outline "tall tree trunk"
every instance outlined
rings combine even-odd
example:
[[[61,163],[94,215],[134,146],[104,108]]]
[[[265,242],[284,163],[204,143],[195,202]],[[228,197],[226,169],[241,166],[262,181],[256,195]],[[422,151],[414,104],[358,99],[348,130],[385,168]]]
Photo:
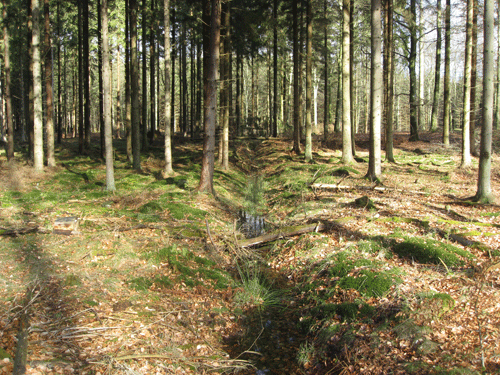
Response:
[[[171,112],[170,119],[171,132],[175,132],[175,123],[176,125],[175,116],[175,103],[176,99],[175,90],[175,71],[177,51],[176,32],[176,17],[175,0],[174,0],[171,15],[172,20],[171,27],[172,33],[170,45],[171,45],[171,99],[171,104],[170,108]],[[203,22],[205,28],[207,23],[209,23],[209,19]]]
[[[329,114],[329,106],[330,102],[329,89],[329,50],[328,46],[329,38],[329,34],[328,23],[326,22],[327,16],[327,11],[328,7],[327,4],[327,0],[324,0],[324,4],[323,15],[325,20],[324,25],[324,52],[324,89],[323,87],[324,95],[324,120],[323,118],[324,125],[323,134],[323,138],[325,142],[328,140],[329,122],[330,121]]]
[[[90,152],[91,135],[90,110],[90,53],[89,22],[89,4],[88,0],[82,0],[83,6],[83,36],[83,81],[84,89],[83,87],[84,99],[84,119],[85,149]]]
[[[45,126],[47,158],[47,165],[52,168],[56,165],[55,161],[54,138],[54,115],[52,78],[52,57],[50,17],[49,4],[49,0],[44,0],[44,9],[45,43],[45,77],[46,99],[46,121]]]
[[[149,38],[150,44],[150,107],[150,114],[149,141],[152,145],[155,137],[156,125],[156,83],[155,79],[156,61],[156,42],[157,20],[156,16],[157,12],[155,0],[151,0],[151,9],[150,34]]]
[[[141,104],[142,108],[141,113],[142,117],[141,124],[141,150],[147,150],[148,144],[148,108],[147,95],[148,91],[147,76],[147,45],[146,47],[147,33],[147,0],[142,0],[142,37],[141,41],[142,49],[142,93],[141,97],[142,99]]]
[[[300,110],[299,69],[300,71],[299,62],[299,36],[298,13],[298,0],[293,0],[293,48],[293,91],[294,95],[293,102],[293,150],[296,154],[300,154],[301,150],[300,141]]]
[[[350,87],[352,82],[350,82],[350,50],[351,46],[350,27],[350,14],[351,0],[343,0],[343,4],[342,8],[343,18],[342,47],[342,146],[342,162],[348,164],[352,163],[354,160],[352,151],[351,130],[351,94]]]
[[[386,129],[385,136],[385,143],[386,157],[387,161],[395,163],[393,142],[394,134],[393,112],[394,108],[394,64],[393,21],[393,0],[384,0],[385,12],[384,10],[385,21],[384,36],[385,40],[384,47],[384,63],[383,68],[385,72],[384,75],[384,93],[385,97],[384,99],[385,105],[383,109]]]
[[[221,12],[221,0],[210,0],[211,7],[210,20],[209,54],[204,57],[207,59],[207,78],[205,91],[204,114],[204,140],[202,166],[198,191],[205,192],[214,193],[213,184],[215,141],[215,133],[217,118],[217,89],[219,61],[220,32]]]
[[[484,74],[483,93],[483,125],[482,127],[477,192],[476,191],[475,200],[485,203],[490,203],[494,201],[494,198],[491,187],[492,138],[493,118],[494,76],[495,78],[494,67],[495,52],[494,45],[495,38],[494,33],[494,0],[485,0],[484,13],[484,43],[483,62],[484,66],[483,70]]]
[[[103,79],[103,105],[104,123],[105,145],[106,175],[106,189],[109,191],[114,191],[115,189],[113,158],[112,129],[111,90],[111,78],[109,56],[108,25],[107,0],[100,0],[101,36],[101,40]]]
[[[133,163],[132,128],[132,113],[131,109],[132,105],[131,86],[130,67],[130,20],[130,0],[125,0],[125,47],[126,45],[125,54],[125,118],[126,140],[126,147],[127,159],[129,163]]]
[[[140,96],[139,87],[139,66],[137,46],[137,12],[138,8],[137,4],[137,0],[129,0],[130,12],[130,54],[131,62],[130,60],[131,82],[131,96],[132,100],[131,111],[132,137],[133,161],[133,168],[137,171],[141,170],[140,150],[141,146],[140,121],[139,94]]]
[[[101,153],[102,160],[106,160],[106,142],[105,138],[104,115],[104,97],[103,78],[104,70],[102,64],[103,64],[102,37],[102,17],[101,0],[97,0],[98,24],[97,32],[98,34],[98,66],[99,102],[99,113],[98,117],[100,137]]]
[[[85,138],[84,127],[84,65],[83,58],[84,60],[83,45],[83,13],[84,1],[80,1],[82,2],[78,2],[78,127],[79,149],[79,153],[83,154],[85,147],[84,142]]]
[[[272,131],[272,136],[277,138],[278,134],[278,0],[273,0],[273,19],[274,23],[273,28],[273,108]]]
[[[477,109],[476,108],[477,76],[477,50],[478,34],[477,30],[478,8],[477,0],[472,0],[473,4],[472,44],[471,71],[471,94],[470,98],[471,102],[470,106],[470,125],[469,129],[470,133],[470,149],[471,155],[475,156],[479,156],[479,151],[476,142],[476,128],[477,118],[476,113]]]
[[[437,0],[437,8],[436,25],[437,29],[436,50],[434,82],[434,87],[432,108],[430,126],[429,130],[433,132],[437,130],[438,126],[438,117],[440,86],[441,72],[441,45],[442,47],[441,38],[441,0]]]
[[[471,165],[470,142],[470,134],[471,94],[471,85],[472,63],[472,40],[473,32],[472,27],[474,7],[473,6],[473,0],[467,0],[467,12],[466,33],[465,56],[464,79],[464,90],[463,107],[462,111],[463,115],[462,132],[462,155],[461,168],[469,168]]]
[[[381,175],[381,124],[382,120],[383,74],[381,56],[381,48],[382,44],[381,37],[382,30],[381,15],[381,0],[371,0],[371,110],[370,133],[370,141],[369,164],[367,176],[370,180],[375,181],[380,179]]]
[[[5,85],[4,89],[5,101],[5,116],[7,127],[7,141],[6,156],[9,161],[14,158],[14,130],[12,116],[11,80],[10,55],[10,45],[9,47],[10,40],[7,21],[8,19],[7,14],[8,0],[3,0],[3,9],[2,13],[3,17],[3,25],[4,57],[4,63]]]
[[[57,107],[58,108],[57,113],[58,117],[57,124],[57,144],[61,144],[62,140],[62,126],[63,118],[62,95],[61,72],[61,44],[62,46],[61,37],[61,33],[60,28],[61,24],[60,13],[60,8],[61,0],[57,0],[57,10],[56,8],[57,16],[57,70],[57,90],[58,94]]]
[[[32,20],[33,20],[32,33],[32,50],[33,72],[33,99],[34,121],[34,168],[36,172],[43,172],[44,155],[43,142],[43,123],[42,100],[42,86],[40,48],[40,28],[39,24],[40,14],[40,0],[31,0]]]
[[[450,89],[450,78],[451,44],[451,0],[446,0],[445,15],[445,61],[444,84],[444,98],[443,121],[443,144],[447,147],[450,143],[450,128],[451,124],[450,111],[451,102]]]
[[[410,141],[419,141],[418,128],[418,109],[417,86],[416,70],[417,48],[417,34],[416,11],[416,0],[411,0],[410,5],[410,50],[409,63],[410,85]]]
[[[312,36],[313,32],[312,25],[312,7],[311,0],[307,0],[306,9],[306,25],[307,33],[306,44],[307,42],[306,51],[306,112],[305,135],[305,161],[308,162],[312,161]]]
[[[165,118],[165,161],[164,176],[170,176],[173,172],[172,152],[171,129],[172,131],[171,122],[171,108],[172,102],[170,84],[171,76],[171,56],[170,33],[165,31],[164,36],[165,59],[164,63],[165,73],[165,108],[164,112]],[[164,30],[170,30],[170,0],[164,0]]]
[[[224,8],[225,8],[223,21],[224,25],[224,54],[222,62],[224,68],[220,70],[224,71],[223,82],[224,82],[223,89],[224,92],[223,97],[224,100],[222,104],[223,106],[221,110],[223,112],[222,135],[222,145],[221,166],[223,170],[228,170],[229,166],[229,112],[230,102],[229,89],[230,83],[229,74],[230,70],[229,61],[229,57],[231,53],[230,45],[231,41],[230,24],[230,2],[224,3]]]
[[[495,129],[500,129],[500,42],[497,42],[497,59],[496,82],[496,93],[495,98],[494,117],[494,121],[493,125]],[[497,35],[500,35],[500,22],[498,22]],[[500,7],[500,0],[498,0],[498,7]]]

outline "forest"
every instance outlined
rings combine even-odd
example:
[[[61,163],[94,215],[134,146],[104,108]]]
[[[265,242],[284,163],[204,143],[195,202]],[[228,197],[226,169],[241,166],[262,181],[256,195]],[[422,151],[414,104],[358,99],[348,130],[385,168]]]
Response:
[[[1,0],[0,61],[0,374],[491,374],[500,373],[500,207],[494,202],[500,186],[500,26],[497,5],[491,0],[368,0],[270,0],[140,0]]]

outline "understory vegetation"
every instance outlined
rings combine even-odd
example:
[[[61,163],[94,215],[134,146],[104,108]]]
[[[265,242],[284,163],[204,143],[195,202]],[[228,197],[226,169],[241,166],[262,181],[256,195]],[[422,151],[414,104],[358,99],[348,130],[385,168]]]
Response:
[[[68,139],[58,151],[58,166],[38,176],[20,159],[9,164],[0,155],[0,291],[0,374],[12,373],[15,359],[23,355],[19,333],[27,326],[26,368],[28,374],[63,373],[96,374],[206,374],[492,374],[500,372],[499,332],[500,326],[500,206],[477,204],[466,199],[475,193],[477,166],[461,171],[459,149],[438,145],[433,134],[424,134],[421,142],[407,143],[407,133],[396,136],[396,164],[383,163],[383,182],[375,185],[364,178],[367,168],[366,139],[357,139],[357,164],[341,165],[341,152],[326,144],[315,147],[312,163],[304,163],[303,157],[291,153],[291,143],[275,139],[233,140],[229,170],[215,169],[215,197],[195,192],[201,171],[201,145],[177,142],[174,152],[174,176],[162,178],[162,145],[153,145],[144,155],[142,174],[130,169],[121,143],[117,144],[115,171],[117,192],[104,191],[105,171],[101,161],[76,155],[77,144]],[[493,155],[492,191],[499,193],[498,154]],[[63,217],[73,224],[58,234],[55,222]],[[264,238],[257,246],[242,246],[247,236]],[[264,236],[276,233],[272,240]]]

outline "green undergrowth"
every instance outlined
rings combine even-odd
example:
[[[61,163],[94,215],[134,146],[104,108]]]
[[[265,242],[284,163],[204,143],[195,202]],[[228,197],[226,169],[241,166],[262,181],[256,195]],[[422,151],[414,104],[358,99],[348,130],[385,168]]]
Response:
[[[161,268],[157,274],[147,278],[144,277],[134,278],[129,281],[129,284],[136,289],[148,289],[154,284],[162,287],[169,288],[181,282],[188,287],[193,287],[199,285],[211,286],[216,289],[225,289],[234,283],[231,277],[225,270],[220,268],[216,262],[206,257],[200,256],[185,248],[179,248],[173,245],[143,254],[143,257],[156,265],[168,264],[168,272],[162,275]]]
[[[402,257],[413,259],[424,264],[429,264],[444,265],[448,267],[457,267],[464,266],[466,262],[472,260],[474,256],[469,252],[458,247],[444,242],[424,237],[410,237],[401,242],[394,245],[393,249],[395,253]]]

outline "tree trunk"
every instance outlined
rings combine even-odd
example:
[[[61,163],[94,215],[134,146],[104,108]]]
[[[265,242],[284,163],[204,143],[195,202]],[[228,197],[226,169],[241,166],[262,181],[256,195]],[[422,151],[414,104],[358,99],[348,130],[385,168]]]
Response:
[[[469,129],[470,133],[470,149],[471,155],[475,156],[479,156],[478,148],[476,142],[476,125],[477,121],[476,110],[476,105],[477,63],[477,48],[478,36],[477,29],[478,7],[477,0],[472,0],[473,4],[472,44],[471,71],[471,94],[470,98],[471,102],[470,106],[470,125]]]
[[[382,44],[381,37],[382,28],[381,24],[381,0],[371,0],[371,102],[370,141],[369,164],[367,176],[370,180],[375,181],[380,179],[381,175],[381,132],[382,110],[383,84],[383,74],[381,56],[381,48]]]
[[[328,140],[329,122],[329,104],[330,99],[329,94],[329,50],[328,46],[329,38],[329,33],[328,24],[326,21],[324,24],[324,49],[323,53],[324,63],[324,116],[324,121],[323,138],[325,142]],[[328,7],[327,4],[327,0],[324,0],[324,5],[323,14],[325,21],[327,18],[327,11]]]
[[[496,82],[496,95],[495,99],[494,118],[494,123],[493,125],[495,129],[500,129],[500,43],[497,43],[497,59]],[[497,35],[500,35],[500,22],[498,22]],[[500,6],[500,0],[498,0],[498,6]]]
[[[451,0],[446,0],[445,15],[445,61],[444,84],[444,98],[443,121],[443,142],[446,147],[450,144],[450,128],[451,124],[450,111],[451,102],[450,89],[450,78],[451,44]]]
[[[127,159],[130,164],[133,160],[132,133],[132,127],[131,110],[132,102],[131,91],[130,62],[130,0],[125,0],[125,16],[126,20],[125,23],[125,47],[126,45],[125,54],[125,121],[126,141],[126,145]]]
[[[384,64],[383,68],[385,71],[384,78],[384,85],[385,89],[384,93],[385,97],[384,99],[385,105],[383,109],[386,129],[385,145],[387,161],[395,163],[393,142],[394,134],[393,112],[394,108],[394,64],[393,21],[393,4],[392,0],[384,0],[385,12],[384,11],[385,23],[384,33],[385,37],[384,50]]]
[[[57,77],[57,90],[58,94],[57,107],[58,108],[57,113],[57,144],[61,144],[62,140],[63,115],[62,98],[61,71],[61,44],[62,46],[61,38],[61,34],[60,27],[61,23],[60,14],[60,8],[61,0],[57,0],[57,41]]]
[[[494,201],[494,198],[491,187],[492,138],[493,118],[494,76],[495,78],[494,67],[495,52],[494,45],[495,38],[494,33],[494,0],[485,0],[484,13],[484,35],[483,70],[484,74],[483,95],[483,125],[481,135],[481,141],[477,191],[474,199],[479,202],[490,203]]]
[[[102,52],[103,54],[102,47],[102,21],[101,0],[97,0],[98,24],[97,32],[98,34],[98,68],[99,99],[99,105],[98,126],[100,135],[101,155],[102,159],[106,161],[106,142],[105,138],[104,115],[104,97],[103,78],[104,70],[102,65],[103,61]],[[107,7],[106,10],[107,13]]]
[[[433,132],[437,130],[438,126],[438,118],[439,100],[441,72],[441,32],[441,0],[437,0],[437,10],[436,23],[437,29],[436,50],[434,82],[434,87],[432,108],[430,125],[429,130]]]
[[[142,77],[141,110],[141,150],[147,150],[148,144],[148,108],[147,95],[148,91],[147,76],[147,48],[146,44],[147,36],[147,10],[147,0],[142,0],[142,36],[141,40],[142,58],[141,60],[142,64]]]
[[[151,12],[152,18],[150,22],[150,34],[149,38],[150,44],[150,108],[150,114],[149,141],[151,145],[154,141],[156,128],[156,83],[155,79],[156,61],[156,42],[157,20],[156,16],[157,12],[155,0],[151,0]]]
[[[354,161],[352,150],[351,133],[351,120],[350,79],[350,28],[350,8],[351,4],[350,0],[343,0],[343,4],[342,8],[343,18],[342,47],[342,163],[349,164]]]
[[[103,105],[105,144],[106,176],[106,189],[109,191],[114,191],[115,189],[114,171],[113,162],[113,148],[112,139],[111,88],[109,53],[108,30],[108,25],[107,0],[100,0],[101,33],[102,67],[103,71],[102,75],[103,79]]]
[[[51,30],[50,23],[49,0],[44,0],[44,15],[45,37],[44,43],[45,45],[45,77],[46,99],[46,121],[45,126],[47,158],[47,165],[50,167],[55,167],[54,142],[54,109],[53,102],[52,71]]]
[[[410,85],[410,141],[419,141],[418,128],[418,109],[417,86],[416,70],[417,48],[417,35],[416,12],[416,0],[411,0],[410,5],[410,50],[409,63]]]
[[[165,117],[165,162],[164,175],[165,177],[173,174],[171,131],[172,130],[171,123],[171,91],[170,87],[171,73],[170,32],[164,32],[164,46],[166,51],[165,56],[165,109],[164,115]],[[170,30],[170,0],[164,0],[164,30]]]
[[[140,172],[141,166],[140,154],[141,142],[140,126],[139,89],[139,66],[137,46],[137,12],[138,8],[137,4],[137,0],[130,0],[129,7],[130,5],[130,52],[131,90],[132,103],[131,108],[132,145],[133,153],[133,169]]]
[[[294,95],[293,102],[293,150],[296,154],[300,154],[301,150],[300,141],[300,110],[299,69],[300,71],[299,62],[299,36],[298,13],[298,0],[293,0],[293,64],[293,91]]]
[[[34,168],[36,172],[43,172],[44,155],[43,142],[43,122],[42,99],[42,84],[41,69],[40,46],[40,29],[39,25],[40,13],[40,0],[31,0],[32,20],[33,20],[32,33],[32,50],[33,72],[33,93],[34,127]]]
[[[467,12],[466,33],[465,56],[464,79],[464,88],[463,107],[462,111],[463,115],[462,132],[462,155],[461,168],[469,168],[471,165],[470,142],[470,134],[471,94],[471,86],[472,64],[472,36],[473,32],[472,30],[473,14],[474,10],[473,5],[473,0],[467,0]]]
[[[274,23],[273,28],[273,108],[272,113],[273,117],[272,122],[272,136],[277,138],[278,134],[278,0],[273,0],[273,19]]]
[[[9,43],[10,43],[7,20],[7,7],[8,5],[7,0],[3,0],[3,25],[4,57],[4,63],[5,85],[4,89],[5,101],[5,116],[7,128],[7,139],[6,156],[9,161],[14,158],[14,130],[12,116],[11,80],[10,57],[10,48]]]
[[[221,0],[210,0],[211,9],[210,16],[210,23],[209,54],[203,57],[207,59],[207,76],[205,92],[204,113],[204,140],[202,166],[198,191],[203,192],[214,193],[213,184],[214,163],[215,141],[215,133],[217,118],[217,90],[219,59],[220,33],[221,9]]]
[[[306,22],[307,36],[306,41],[307,45],[306,50],[306,107],[305,140],[305,162],[312,162],[312,38],[313,34],[312,23],[312,7],[311,0],[307,0],[306,8]]]
[[[88,0],[82,0],[83,6],[83,31],[82,35],[83,39],[82,41],[83,45],[83,77],[84,109],[84,126],[85,142],[84,148],[88,151],[90,151],[91,136],[90,109],[90,60],[90,53],[89,22],[89,4]]]

